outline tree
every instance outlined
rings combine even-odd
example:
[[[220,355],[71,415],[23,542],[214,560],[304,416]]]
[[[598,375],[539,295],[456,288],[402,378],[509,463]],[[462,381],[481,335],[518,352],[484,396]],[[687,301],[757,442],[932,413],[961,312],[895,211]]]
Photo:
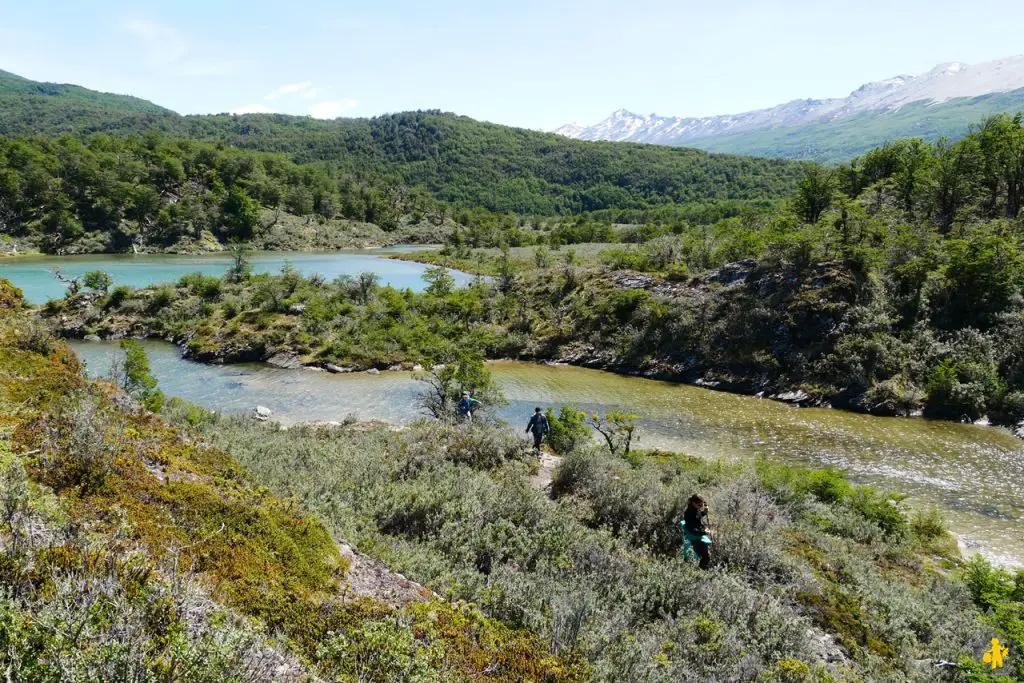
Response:
[[[259,204],[249,197],[245,190],[238,186],[233,186],[222,204],[222,215],[226,234],[230,237],[246,240],[254,235],[259,224]]]
[[[629,455],[636,426],[634,422],[638,419],[637,415],[620,411],[610,411],[602,417],[597,414],[591,415],[587,422],[592,427],[604,438],[612,455],[620,454]]]
[[[376,273],[368,272],[363,272],[358,275],[356,282],[357,292],[360,304],[366,306],[369,302],[372,294],[378,286],[379,281],[379,277]]]
[[[229,248],[229,252],[232,258],[232,263],[225,275],[228,281],[236,284],[248,279],[251,273],[251,264],[248,259],[250,251],[243,242],[236,240],[231,242]]]
[[[112,373],[116,382],[128,393],[142,402],[146,409],[154,412],[159,411],[163,404],[164,395],[157,387],[158,381],[151,371],[149,360],[143,347],[138,341],[127,339],[121,341],[120,347],[125,353],[124,358],[114,366]]]
[[[977,173],[979,166],[979,150],[977,141],[972,138],[966,138],[952,145],[945,139],[940,139],[936,146],[935,185],[935,201],[936,218],[942,232],[948,232],[964,207],[971,199],[975,190]]]
[[[986,203],[988,216],[995,217],[999,212],[998,207],[1002,199],[1003,215],[1008,218],[1016,218],[1024,201],[1024,129],[1021,113],[1013,117],[1003,114],[991,117],[971,134],[978,139],[981,156],[983,183],[987,193]]]
[[[434,364],[430,371],[417,377],[425,386],[419,397],[419,403],[427,413],[437,419],[454,420],[456,416],[457,405],[462,392],[467,391],[482,404],[478,410],[488,411],[506,404],[506,399],[494,381],[481,355],[466,351],[456,351],[445,354],[441,363]]]
[[[448,270],[442,266],[435,266],[427,269],[423,275],[423,279],[427,284],[425,291],[429,294],[440,298],[448,295],[454,290],[456,282],[454,278]]]
[[[104,271],[96,270],[85,273],[82,279],[82,285],[86,288],[92,290],[105,297],[109,289],[113,282],[112,277]]]
[[[797,193],[794,203],[794,209],[802,221],[807,224],[817,223],[823,213],[831,206],[835,193],[835,182],[834,171],[815,165],[809,167],[798,184]]]

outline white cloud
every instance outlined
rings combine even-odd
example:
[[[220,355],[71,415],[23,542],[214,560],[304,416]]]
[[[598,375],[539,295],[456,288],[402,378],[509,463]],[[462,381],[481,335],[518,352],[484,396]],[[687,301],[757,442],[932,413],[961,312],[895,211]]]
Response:
[[[283,95],[298,94],[314,90],[312,83],[308,81],[303,82],[288,84],[281,86],[265,96],[265,100],[273,100]]]
[[[258,113],[275,113],[274,110],[262,104],[247,104],[233,109],[230,113],[235,114]]]
[[[208,55],[198,56],[194,55],[187,38],[172,26],[143,18],[127,18],[120,23],[120,28],[137,39],[141,44],[145,60],[151,67],[165,74],[184,76],[222,76],[236,71],[246,62],[236,59],[219,59]]]
[[[311,81],[303,81],[284,85],[267,94],[264,99],[270,101],[277,99],[284,96],[298,96],[305,99],[313,99],[331,88],[315,87]]]
[[[358,105],[357,101],[348,99],[343,100],[329,101],[321,102],[310,107],[309,112],[312,117],[322,119],[331,119],[336,118],[353,109]]]

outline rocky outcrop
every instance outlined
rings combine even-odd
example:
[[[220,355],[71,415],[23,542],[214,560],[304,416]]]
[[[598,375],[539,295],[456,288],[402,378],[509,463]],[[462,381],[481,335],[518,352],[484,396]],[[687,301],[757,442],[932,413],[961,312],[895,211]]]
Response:
[[[345,579],[349,592],[356,597],[377,599],[394,608],[399,608],[414,602],[425,602],[438,596],[424,586],[409,579],[399,573],[391,571],[384,563],[357,552],[352,546],[346,543],[339,543],[339,549],[342,556],[349,564]]]

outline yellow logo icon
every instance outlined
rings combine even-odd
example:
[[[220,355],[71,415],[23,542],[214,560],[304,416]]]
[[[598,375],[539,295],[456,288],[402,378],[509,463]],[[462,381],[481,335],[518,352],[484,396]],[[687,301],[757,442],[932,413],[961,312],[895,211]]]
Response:
[[[983,656],[983,663],[990,664],[993,670],[1004,666],[1004,660],[1008,655],[1008,648],[1002,646],[998,638],[991,639],[991,649],[986,652]]]

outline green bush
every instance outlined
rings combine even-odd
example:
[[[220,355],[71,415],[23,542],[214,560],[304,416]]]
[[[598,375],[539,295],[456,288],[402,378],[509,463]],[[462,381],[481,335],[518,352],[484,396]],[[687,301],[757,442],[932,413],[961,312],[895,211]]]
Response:
[[[929,377],[926,389],[925,413],[929,416],[950,419],[965,419],[976,420],[983,416],[989,403],[998,393],[998,379],[994,368],[977,363],[969,363],[959,364],[950,359],[945,359],[934,368]]]
[[[549,445],[555,453],[566,454],[592,441],[592,433],[586,422],[586,413],[570,406],[562,406],[557,417],[551,408],[547,408],[546,415],[550,429],[547,439]]]
[[[131,297],[134,291],[130,286],[121,285],[116,287],[111,291],[106,303],[106,308],[111,309],[121,307],[123,303]]]
[[[190,293],[207,300],[216,300],[220,298],[223,286],[223,281],[219,278],[212,276],[205,275],[199,272],[184,274],[179,281],[179,286],[188,289]]]

